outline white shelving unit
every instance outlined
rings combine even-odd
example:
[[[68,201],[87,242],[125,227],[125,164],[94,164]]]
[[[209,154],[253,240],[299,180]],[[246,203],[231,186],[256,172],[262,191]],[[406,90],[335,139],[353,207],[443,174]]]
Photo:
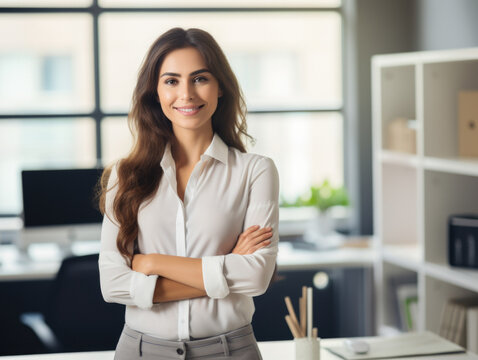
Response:
[[[396,309],[390,285],[398,276],[416,282],[418,291],[418,330],[429,330],[438,333],[442,308],[449,299],[468,296],[478,296],[478,271],[450,267],[447,261],[448,216],[452,214],[469,213],[478,214],[478,159],[465,159],[458,156],[458,92],[462,90],[478,90],[478,48],[468,49],[384,55],[375,56],[372,60],[372,80],[374,209],[375,237],[379,256],[375,265],[375,279],[377,294],[377,328],[380,335],[398,327]],[[416,153],[401,153],[390,149],[388,137],[389,124],[396,118],[415,120],[416,138]]]

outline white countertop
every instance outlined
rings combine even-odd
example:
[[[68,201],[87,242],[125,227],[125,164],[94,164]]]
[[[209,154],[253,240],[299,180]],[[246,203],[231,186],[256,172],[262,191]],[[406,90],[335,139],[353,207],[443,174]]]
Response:
[[[376,257],[376,253],[372,248],[366,247],[358,247],[352,246],[356,241],[351,241],[349,245],[334,249],[318,251],[294,248],[291,242],[279,243],[279,250],[277,262],[279,270],[300,270],[329,267],[372,267]]]
[[[92,360],[113,360],[114,356],[114,351],[103,351],[101,352],[92,352],[72,353],[54,354],[32,355],[0,357],[3,360]],[[259,342],[259,347],[264,360],[295,360],[294,342],[291,340],[289,341],[281,341]],[[470,353],[464,354],[436,355],[430,356],[408,357],[404,359],[411,360],[478,360],[478,356]],[[342,359],[327,351],[323,346],[339,345],[344,339],[323,339],[321,342],[321,351],[320,360],[335,360]],[[398,359],[388,359],[391,360],[403,360],[403,357]]]

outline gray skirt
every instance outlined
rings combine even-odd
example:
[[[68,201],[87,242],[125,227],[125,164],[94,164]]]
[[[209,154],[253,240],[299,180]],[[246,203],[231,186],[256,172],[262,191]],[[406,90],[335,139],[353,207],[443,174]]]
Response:
[[[143,334],[132,329],[125,325],[117,345],[114,360],[141,360],[202,359],[255,360],[262,360],[251,325],[246,326],[221,335],[197,340],[183,341],[174,341],[164,340]]]

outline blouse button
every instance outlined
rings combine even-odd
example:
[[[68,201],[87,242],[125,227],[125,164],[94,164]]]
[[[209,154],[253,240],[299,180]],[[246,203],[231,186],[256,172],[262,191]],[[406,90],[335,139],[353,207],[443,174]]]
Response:
[[[185,354],[184,353],[183,349],[179,348],[177,350],[177,354],[181,355]]]

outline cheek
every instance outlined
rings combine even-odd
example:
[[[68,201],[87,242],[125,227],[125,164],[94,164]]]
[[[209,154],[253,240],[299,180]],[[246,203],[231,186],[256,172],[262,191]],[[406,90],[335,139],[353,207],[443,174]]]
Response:
[[[218,89],[204,89],[204,91],[201,95],[203,98],[208,100],[208,102],[212,104],[215,103],[217,104],[218,99],[220,95]]]
[[[166,108],[171,104],[173,100],[173,96],[171,93],[162,91],[164,92],[158,92],[158,96],[160,104],[161,104],[162,108]]]
[[[214,112],[217,108],[218,104],[218,98],[214,98],[211,102],[212,106],[213,104]]]

